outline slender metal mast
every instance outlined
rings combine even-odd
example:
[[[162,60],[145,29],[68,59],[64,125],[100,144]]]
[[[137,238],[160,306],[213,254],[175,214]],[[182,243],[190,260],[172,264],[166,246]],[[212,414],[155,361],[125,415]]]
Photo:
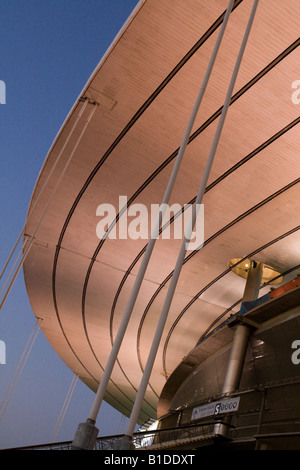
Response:
[[[118,354],[143,280],[160,228],[165,210],[170,198],[174,186],[181,162],[183,158],[193,126],[209,80],[226,27],[232,8],[234,0],[230,0],[222,25],[200,89],[191,114],[186,129],[164,196],[160,210],[143,258],[128,302],[116,337],[102,377],[88,418],[86,423],[80,423],[77,429],[73,442],[73,449],[89,449],[93,448],[97,436],[98,430],[95,426],[96,419],[106,391]]]
[[[181,271],[191,234],[196,220],[197,214],[196,208],[201,204],[220,138],[227,114],[233,90],[246,46],[254,19],[258,2],[258,0],[255,0],[240,49],[233,72],[229,85],[223,108],[207,162],[199,189],[193,209],[192,219],[190,226],[190,236],[185,236],[181,248],[169,287],[158,324],[143,375],[130,418],[125,434],[122,448],[127,449],[130,447],[135,425],[136,425],[141,407],[149,380],[165,324]]]

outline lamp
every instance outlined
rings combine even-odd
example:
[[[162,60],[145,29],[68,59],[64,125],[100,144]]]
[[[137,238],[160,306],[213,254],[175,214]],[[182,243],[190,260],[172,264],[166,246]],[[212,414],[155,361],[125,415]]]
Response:
[[[246,258],[235,258],[230,260],[228,264],[231,270],[237,275],[247,280],[249,271],[250,271],[251,263],[256,263],[256,261]],[[263,266],[262,283],[267,283],[272,285],[279,284],[284,280],[280,273],[270,266],[263,263],[262,262]]]

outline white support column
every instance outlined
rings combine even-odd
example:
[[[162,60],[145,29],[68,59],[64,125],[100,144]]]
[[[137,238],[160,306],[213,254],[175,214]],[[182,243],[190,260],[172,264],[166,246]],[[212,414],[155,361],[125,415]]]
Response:
[[[76,440],[76,447],[73,442],[73,449],[86,448],[86,439],[82,431],[86,425],[87,432],[91,439],[96,439],[91,427],[95,424],[100,407],[102,403],[111,374],[131,316],[148,264],[159,232],[165,210],[170,198],[184,153],[203,97],[211,74],[222,39],[227,21],[233,5],[234,0],[230,0],[228,8],[209,63],[200,89],[190,117],[188,123],[168,184],[162,203],[162,209],[158,215],[155,225],[150,238],[143,258],[127,305],[107,363],[100,383],[88,418],[86,422],[80,424],[74,438],[74,443]]]
[[[179,278],[190,237],[184,237],[180,252],[177,261],[164,304],[155,334],[143,375],[123,441],[123,449],[127,449],[130,447],[135,425],[136,425],[153,366],[159,345],[163,330]],[[194,209],[190,226],[190,236],[197,218],[196,207],[200,205],[204,194],[210,172],[226,117],[237,76],[245,49],[256,12],[258,0],[255,0],[241,46],[227,92],[223,108],[207,162],[199,189],[193,209]],[[227,13],[229,17],[230,10]]]

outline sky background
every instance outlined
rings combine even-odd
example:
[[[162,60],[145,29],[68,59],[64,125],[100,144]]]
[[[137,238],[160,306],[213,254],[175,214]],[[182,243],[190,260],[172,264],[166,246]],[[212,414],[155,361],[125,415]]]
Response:
[[[70,110],[95,68],[137,4],[139,0],[0,0],[0,79],[6,83],[6,104],[0,104],[0,272],[3,267],[23,227],[30,199],[40,170],[52,143]],[[56,424],[73,378],[73,374],[54,351],[40,330],[5,411],[3,402],[20,360],[35,324],[35,320],[24,284],[23,273],[21,270],[0,313],[0,340],[6,343],[6,364],[0,364],[0,449],[52,442]],[[56,441],[72,440],[79,423],[86,421],[95,395],[82,383],[78,380]],[[104,402],[101,408],[96,425],[99,429],[99,435],[119,434],[125,431],[127,419]],[[5,276],[0,282],[0,289],[5,291]]]

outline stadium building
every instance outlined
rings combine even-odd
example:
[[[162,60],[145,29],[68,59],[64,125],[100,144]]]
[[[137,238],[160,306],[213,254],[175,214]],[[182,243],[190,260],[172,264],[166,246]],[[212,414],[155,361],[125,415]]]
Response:
[[[52,347],[79,379],[96,393],[90,416],[74,430],[73,448],[93,448],[97,436],[96,417],[103,399],[131,420],[118,448],[179,449],[197,448],[262,449],[300,449],[300,237],[299,233],[300,169],[300,71],[299,26],[294,18],[299,8],[298,0],[261,0],[141,0],[88,81],[60,129],[45,160],[31,198],[24,237],[26,258],[24,264],[25,282],[33,311]],[[140,439],[132,436],[136,424],[145,427]],[[190,245],[188,227],[194,228]],[[147,426],[155,422],[155,432]]]

